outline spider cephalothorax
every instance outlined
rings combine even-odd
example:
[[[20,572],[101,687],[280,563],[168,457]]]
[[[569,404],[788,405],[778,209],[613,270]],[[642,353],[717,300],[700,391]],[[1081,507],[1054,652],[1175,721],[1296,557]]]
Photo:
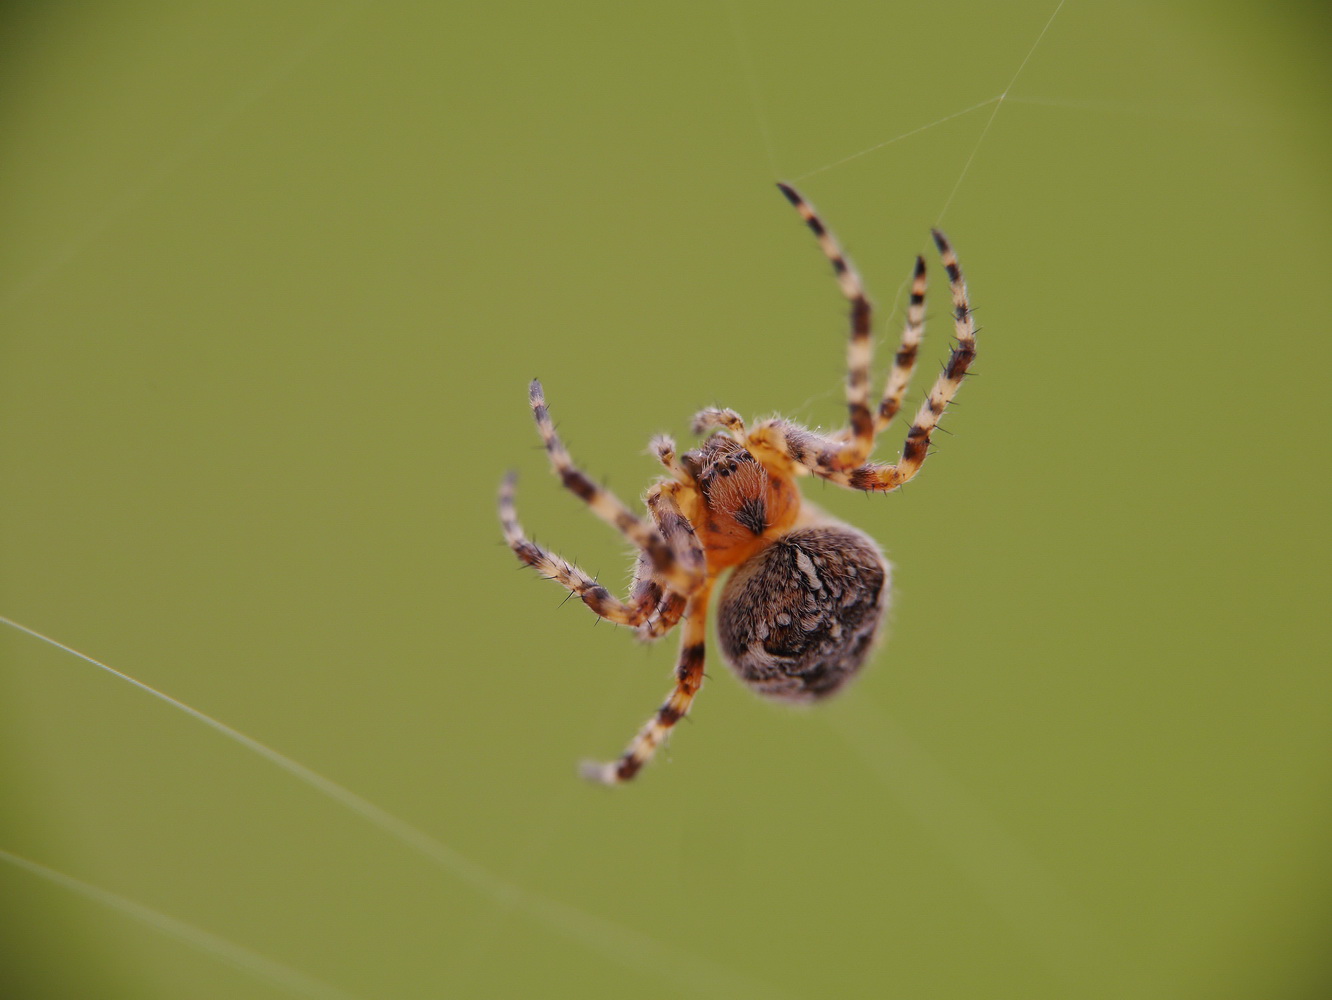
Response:
[[[800,509],[800,495],[790,474],[774,474],[738,441],[725,434],[714,434],[695,450],[682,456],[681,465],[697,484],[697,500],[688,514],[700,537],[710,570],[717,572],[740,563],[793,525]]]
[[[818,700],[841,688],[864,664],[880,631],[890,592],[891,568],[872,538],[802,502],[796,477],[811,474],[852,489],[885,492],[910,480],[923,464],[933,430],[964,379],[975,354],[975,331],[963,278],[950,245],[937,230],[933,234],[949,278],[957,345],[913,421],[897,464],[869,463],[875,437],[899,412],[924,329],[925,266],[917,257],[903,335],[877,411],[869,406],[870,306],[858,277],[809,205],[788,185],[779,185],[818,239],[851,306],[847,388],[849,426],[824,436],[777,417],[747,428],[738,414],[728,409],[706,409],[695,416],[694,433],[717,431],[678,459],[671,438],[655,438],[652,451],[669,473],[646,492],[647,522],[575,467],[552,424],[540,382],[530,384],[530,403],[553,468],[566,486],[639,548],[629,599],[620,601],[584,572],[527,540],[516,518],[513,475],[501,486],[499,508],[506,541],[522,561],[563,585],[602,618],[633,627],[643,639],[656,639],[683,621],[683,636],[672,693],[614,763],[585,765],[586,776],[612,785],[633,777],[689,709],[703,679],[706,613],[712,590],[722,573],[733,570],[719,598],[718,635],[724,659],[740,679],[763,696],[796,701]]]

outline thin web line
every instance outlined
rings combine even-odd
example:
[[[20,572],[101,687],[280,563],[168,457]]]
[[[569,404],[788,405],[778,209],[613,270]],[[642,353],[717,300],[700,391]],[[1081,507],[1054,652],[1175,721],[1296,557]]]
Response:
[[[1006,88],[1002,96],[1007,97],[1012,88],[1039,46],[1061,10],[1066,0],[1060,0],[1029,51],[1020,64]]]
[[[983,128],[951,191],[936,218],[936,225],[941,224],[946,213],[962,184],[997,115],[1005,95],[1001,95],[996,101],[994,107]]]
[[[0,848],[0,860],[136,920],[226,963],[296,994],[331,1000],[355,1000],[352,995],[288,966],[196,926],[175,918],[130,899]]]
[[[747,995],[778,996],[769,985],[758,983],[691,954],[684,953],[639,932],[623,927],[566,904],[531,893],[497,876],[440,841],[343,786],[274,749],[191,706],[76,649],[2,615],[1,623],[85,661],[193,718],[281,768],[305,784],[358,815],[493,901],[523,910],[543,924],[612,961],[658,980],[665,974],[684,979],[693,991],[701,990],[721,996]]]
[[[923,132],[991,105],[993,108],[980,133],[936,221],[941,222],[966,177],[975,158],[986,138],[1002,104],[1008,98],[1012,88],[1040,45],[1067,0],[1060,0],[1005,88],[1000,94],[864,149],[800,175],[793,180],[800,182]]]
[[[722,0],[739,52],[754,113],[761,135],[771,173],[775,179],[780,176],[776,163],[775,152],[766,112],[766,107],[761,94],[755,68],[741,18],[733,0]]]
[[[837,167],[903,140],[1002,100],[1002,94],[987,99],[963,110],[955,112],[939,119],[883,141],[865,149],[828,164],[805,173],[795,178],[794,181],[798,182]]]
[[[1152,119],[1193,121],[1209,124],[1248,124],[1243,116],[1229,113],[1232,109],[1228,107],[1194,104],[1154,102],[1149,104],[1097,99],[1051,98],[1036,96],[1013,97],[1009,96],[1005,99],[1009,104],[1045,107],[1126,115]]]
[[[129,185],[114,198],[80,231],[66,242],[45,262],[0,292],[0,309],[12,308],[44,281],[74,259],[115,221],[144,198],[191,159],[233,121],[327,43],[350,19],[351,14],[365,7],[364,3],[351,3],[335,17],[326,20],[290,47],[288,57],[248,87],[241,89],[219,110],[191,128],[168,153],[141,174],[138,183]]]
[[[984,126],[957,180],[936,219],[936,224],[941,224],[946,213],[951,205],[987,135],[1004,101],[1044,38],[1066,1],[1060,0],[1026,55],[1021,62],[1007,85],[997,99],[994,108]]]

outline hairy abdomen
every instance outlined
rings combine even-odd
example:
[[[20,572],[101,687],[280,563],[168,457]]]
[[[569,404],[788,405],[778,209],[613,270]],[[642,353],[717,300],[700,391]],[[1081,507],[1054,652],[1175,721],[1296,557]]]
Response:
[[[722,653],[735,674],[759,694],[784,700],[809,701],[825,697],[844,685],[866,661],[876,642],[888,607],[891,578],[890,566],[871,538],[848,526],[835,522],[794,529],[773,542],[736,569],[724,588],[720,599],[718,631]]]

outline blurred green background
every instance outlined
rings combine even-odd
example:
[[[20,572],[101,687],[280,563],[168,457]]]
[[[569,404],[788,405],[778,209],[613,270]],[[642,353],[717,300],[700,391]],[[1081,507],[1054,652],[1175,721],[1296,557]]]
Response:
[[[1309,997],[1332,993],[1332,679],[1327,604],[1327,277],[1330,267],[1328,16],[1313,5],[1067,2],[1042,38],[1055,3],[773,5],[739,1],[658,5],[133,4],[8,6],[0,42],[0,503],[0,613],[129,673],[324,775],[457,853],[406,843],[188,715],[10,626],[0,634],[0,991],[13,997],[1171,997]],[[617,584],[630,566],[623,545],[547,475],[525,401],[527,380],[539,374],[574,456],[631,500],[658,472],[644,446],[709,403],[835,426],[843,417],[844,306],[810,237],[771,184],[796,179],[850,251],[880,306],[882,340],[896,338],[902,280],[940,221],[959,249],[983,328],[979,363],[923,476],[900,495],[870,498],[812,486],[819,502],[880,538],[897,566],[892,636],[860,683],[834,704],[799,713],[752,698],[715,659],[690,724],[634,786],[610,792],[577,781],[577,760],[615,755],[669,687],[675,640],[644,648],[524,570],[500,542],[493,492],[505,468],[520,471],[519,510],[534,536]],[[946,300],[935,287],[925,361],[946,356]],[[18,858],[116,895],[100,901]]]

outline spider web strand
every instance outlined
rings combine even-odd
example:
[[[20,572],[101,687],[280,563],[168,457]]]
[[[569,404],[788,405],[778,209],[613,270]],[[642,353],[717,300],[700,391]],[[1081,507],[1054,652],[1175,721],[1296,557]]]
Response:
[[[47,635],[0,615],[0,623],[63,651],[119,679],[186,714],[284,770],[303,783],[352,812],[497,903],[516,907],[543,925],[611,961],[658,981],[666,969],[687,983],[692,992],[702,991],[721,997],[745,996],[768,997],[778,995],[769,984],[754,981],[692,954],[684,953],[647,935],[599,917],[571,905],[537,895],[503,879],[429,835],[340,784],[217,719],[149,685]]]
[[[775,152],[764,101],[760,92],[758,75],[755,68],[742,20],[733,0],[722,0],[738,50],[753,110],[761,136],[769,167],[774,178],[780,176],[777,166]]]
[[[1004,90],[995,100],[995,105],[957,179],[936,219],[936,225],[941,224],[989,132],[1000,109],[1025,68],[1029,62],[1057,17],[1066,0],[1060,0],[1010,80]]]
[[[952,120],[966,115],[994,103],[1002,101],[1004,95],[996,95],[966,108],[878,143],[872,146],[805,173],[793,179],[797,183],[872,153],[878,150],[921,133]]]
[[[293,968],[189,923],[185,922],[130,899],[0,848],[0,860],[140,922],[230,965],[296,994],[328,1000],[354,1000],[354,996]]]

